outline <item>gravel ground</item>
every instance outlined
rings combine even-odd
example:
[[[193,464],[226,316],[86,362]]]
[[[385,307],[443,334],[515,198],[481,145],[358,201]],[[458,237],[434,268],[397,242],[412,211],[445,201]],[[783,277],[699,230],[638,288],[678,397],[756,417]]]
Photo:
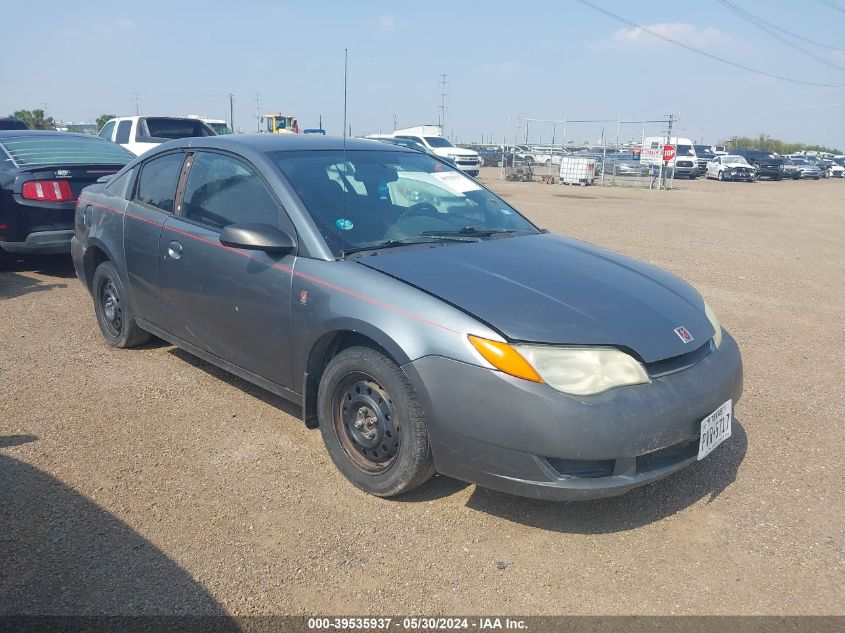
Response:
[[[663,266],[694,284],[708,299],[743,351],[747,378],[733,438],[705,460],[672,477],[619,498],[572,504],[539,502],[496,493],[439,477],[401,500],[381,500],[352,489],[330,463],[318,432],[304,428],[293,406],[164,344],[120,352],[102,343],[89,298],[65,258],[34,260],[0,276],[0,613],[101,613],[458,614],[845,614],[843,571],[843,453],[845,334],[844,182],[683,183],[680,191],[664,192],[500,182],[497,169],[485,169],[481,177],[540,225]]]

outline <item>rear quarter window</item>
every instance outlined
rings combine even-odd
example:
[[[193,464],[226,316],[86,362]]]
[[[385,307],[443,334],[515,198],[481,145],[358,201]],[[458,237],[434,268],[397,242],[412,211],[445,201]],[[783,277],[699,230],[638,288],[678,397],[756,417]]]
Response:
[[[155,158],[147,162],[142,166],[137,189],[136,200],[140,202],[157,208],[168,213],[173,213],[177,185],[185,157],[183,153],[179,152]]]

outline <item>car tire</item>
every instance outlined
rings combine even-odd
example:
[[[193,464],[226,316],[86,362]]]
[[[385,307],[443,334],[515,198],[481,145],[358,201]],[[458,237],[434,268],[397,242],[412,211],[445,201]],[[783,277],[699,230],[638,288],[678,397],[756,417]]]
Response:
[[[717,180],[722,181],[724,181],[724,177],[723,172],[719,171],[717,175]]]
[[[134,312],[129,304],[128,297],[124,285],[112,263],[107,261],[100,264],[95,271],[92,282],[92,291],[97,321],[104,338],[109,345],[119,348],[131,348],[149,341],[153,336],[139,327],[136,322]]]
[[[341,352],[330,361],[320,381],[318,392],[318,418],[323,441],[336,467],[356,487],[376,496],[389,497],[407,492],[427,481],[435,473],[424,409],[407,377],[398,365],[376,350],[366,347],[351,347]]]

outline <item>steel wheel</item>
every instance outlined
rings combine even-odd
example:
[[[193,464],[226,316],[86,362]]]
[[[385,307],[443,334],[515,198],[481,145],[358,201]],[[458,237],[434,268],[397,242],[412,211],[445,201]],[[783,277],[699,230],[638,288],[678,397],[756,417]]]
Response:
[[[334,393],[332,405],[334,430],[347,457],[362,471],[372,474],[383,472],[393,464],[399,452],[400,442],[399,426],[400,422],[396,408],[386,389],[379,384],[373,377],[360,372],[348,374],[339,384]]]
[[[102,286],[99,299],[101,303],[104,317],[104,324],[112,336],[119,337],[122,331],[123,325],[123,310],[119,293],[113,281],[108,279]]]

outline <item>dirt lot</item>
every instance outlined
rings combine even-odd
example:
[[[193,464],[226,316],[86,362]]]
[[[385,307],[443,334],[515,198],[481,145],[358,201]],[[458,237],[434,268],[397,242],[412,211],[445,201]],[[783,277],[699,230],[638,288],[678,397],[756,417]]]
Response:
[[[733,438],[705,460],[675,476],[619,498],[576,504],[556,504],[511,497],[439,477],[402,500],[379,500],[348,486],[326,456],[319,433],[305,428],[289,404],[162,343],[131,352],[107,349],[96,327],[90,300],[65,259],[32,261],[0,276],[0,612],[96,613],[320,613],[609,614],[614,613],[845,614],[844,570],[845,326],[845,182],[682,183],[682,191],[658,192],[499,182],[491,168],[481,177],[542,226],[664,266],[694,284],[708,299],[742,348],[747,377]]]

